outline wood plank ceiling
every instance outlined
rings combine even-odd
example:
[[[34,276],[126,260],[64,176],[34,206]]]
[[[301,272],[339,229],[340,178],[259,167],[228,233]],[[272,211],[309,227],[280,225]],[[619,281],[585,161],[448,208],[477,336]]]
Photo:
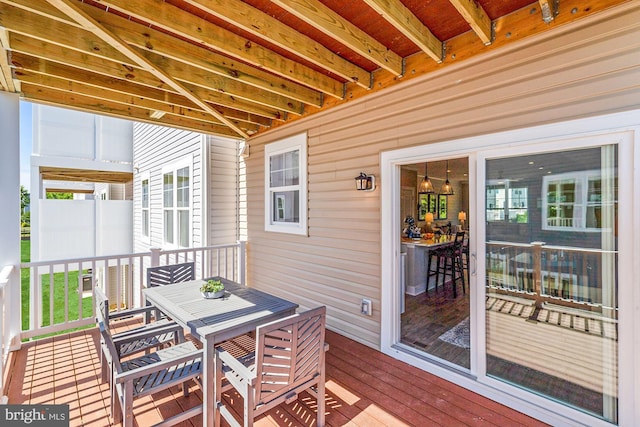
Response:
[[[0,0],[0,90],[20,93],[24,100],[61,106],[213,134],[245,139],[265,130],[390,87],[523,38],[568,23],[627,0],[294,0]]]

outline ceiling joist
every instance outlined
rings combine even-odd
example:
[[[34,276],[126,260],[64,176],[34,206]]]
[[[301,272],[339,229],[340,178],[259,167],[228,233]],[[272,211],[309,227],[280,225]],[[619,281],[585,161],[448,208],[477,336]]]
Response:
[[[404,71],[401,57],[388,49],[383,45],[370,37],[363,31],[317,0],[273,0],[271,1],[334,39],[349,47],[354,51],[397,76],[403,75]]]
[[[363,1],[378,13],[421,49],[421,50],[438,63],[441,63],[443,59],[443,43],[433,35],[429,29],[424,25],[420,21],[415,15],[398,0],[365,0]]]
[[[450,0],[451,3],[470,25],[472,29],[485,45],[491,44],[493,39],[492,34],[492,28],[491,20],[483,8],[477,1],[471,0]]]
[[[216,111],[171,76],[163,71],[158,69],[150,62],[141,56],[115,35],[102,26],[92,18],[82,11],[70,0],[46,0],[51,4],[55,6],[88,30],[92,32],[115,48],[136,63],[142,68],[162,81],[172,88],[186,97],[232,129],[240,136],[248,139],[248,135],[234,124]]]

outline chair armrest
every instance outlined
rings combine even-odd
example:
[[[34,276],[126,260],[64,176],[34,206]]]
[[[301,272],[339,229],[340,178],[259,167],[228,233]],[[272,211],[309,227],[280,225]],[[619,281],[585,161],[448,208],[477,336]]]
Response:
[[[251,379],[256,377],[256,374],[249,369],[243,364],[239,361],[233,356],[221,347],[217,347],[216,350],[216,354],[224,364],[225,364],[235,373],[247,379]]]
[[[161,326],[145,328],[135,331],[127,331],[120,335],[113,336],[113,341],[117,348],[118,348],[129,343],[164,334],[171,334],[169,333],[179,334],[174,338],[177,345],[178,341],[177,337],[181,337],[184,328],[176,323],[167,323]]]
[[[109,313],[109,320],[113,320],[126,317],[130,317],[139,314],[145,314],[156,309],[152,306],[148,306],[146,307],[134,308],[113,312]]]
[[[179,364],[197,360],[198,359],[202,360],[203,356],[203,350],[192,350],[196,347],[189,342],[190,346],[185,348],[188,352],[180,354],[174,357],[168,357],[141,367],[118,373],[117,372],[113,380],[117,383],[122,383],[150,374],[161,371]],[[174,350],[188,343],[185,343],[171,348]],[[153,352],[150,356],[154,354]]]

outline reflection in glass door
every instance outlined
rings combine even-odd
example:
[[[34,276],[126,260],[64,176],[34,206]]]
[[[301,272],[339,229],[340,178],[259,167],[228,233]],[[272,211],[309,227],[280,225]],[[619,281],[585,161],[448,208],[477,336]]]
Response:
[[[614,144],[590,148],[486,160],[485,204],[486,240],[486,375],[560,402],[613,423],[617,422],[618,387],[617,356],[618,347],[617,228],[617,148]]]
[[[401,208],[402,220],[401,247],[405,268],[405,282],[402,294],[403,310],[400,316],[401,324],[401,343],[413,353],[434,358],[454,368],[470,369],[470,301],[471,295],[468,270],[468,224],[473,215],[468,215],[469,206],[468,157],[461,157],[408,165],[401,167]],[[445,187],[446,183],[453,187],[453,192]],[[425,180],[429,180],[431,185],[426,185]]]

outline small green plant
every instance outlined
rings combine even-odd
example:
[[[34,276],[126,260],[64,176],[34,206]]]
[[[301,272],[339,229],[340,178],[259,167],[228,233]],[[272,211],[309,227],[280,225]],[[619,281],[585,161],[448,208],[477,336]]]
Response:
[[[224,284],[218,279],[211,279],[213,280],[209,280],[202,285],[200,289],[201,292],[219,292],[224,290]]]

